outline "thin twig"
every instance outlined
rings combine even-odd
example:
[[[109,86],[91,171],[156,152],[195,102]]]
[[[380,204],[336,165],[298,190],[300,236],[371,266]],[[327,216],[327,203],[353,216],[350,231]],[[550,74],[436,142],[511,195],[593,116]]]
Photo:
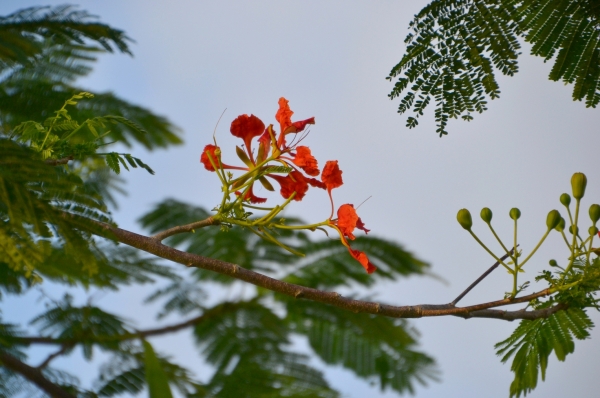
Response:
[[[68,344],[63,344],[62,348],[56,352],[49,355],[41,364],[37,366],[37,369],[41,370],[48,366],[51,361],[57,357],[63,355],[73,347],[73,344],[67,343]]]
[[[212,217],[207,218],[207,219],[184,225],[171,228],[151,236],[151,238],[159,242],[173,235],[181,233],[192,232],[197,229],[213,225],[218,225],[220,222],[216,220]]]
[[[499,259],[501,260],[496,262],[486,271],[466,289],[457,297],[450,303],[453,307],[455,305],[478,284],[492,272],[500,265],[500,261],[503,261],[509,257],[514,252],[515,248],[513,248],[506,254]]]
[[[53,398],[76,398],[75,396],[48,380],[43,374],[41,370],[32,367],[24,363],[17,358],[0,349],[0,364],[17,373],[33,383]]]

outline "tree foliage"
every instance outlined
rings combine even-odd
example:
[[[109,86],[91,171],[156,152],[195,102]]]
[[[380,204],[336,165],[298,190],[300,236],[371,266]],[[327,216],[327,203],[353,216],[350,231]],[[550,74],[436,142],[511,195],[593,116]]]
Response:
[[[400,62],[391,69],[388,80],[397,80],[389,98],[402,97],[397,111],[402,114],[411,110],[415,113],[407,118],[407,127],[412,128],[418,125],[418,119],[431,102],[435,105],[436,132],[441,136],[447,133],[447,123],[450,118],[472,119],[475,112],[480,113],[487,109],[487,99],[499,98],[500,90],[495,73],[511,76],[518,72],[517,59],[520,53],[522,39],[532,45],[531,54],[554,62],[548,79],[573,85],[573,99],[579,101],[585,100],[586,107],[595,107],[600,101],[600,20],[597,1],[591,0],[564,1],[558,0],[435,0],[419,12],[410,24],[411,32],[406,38],[407,49]]]

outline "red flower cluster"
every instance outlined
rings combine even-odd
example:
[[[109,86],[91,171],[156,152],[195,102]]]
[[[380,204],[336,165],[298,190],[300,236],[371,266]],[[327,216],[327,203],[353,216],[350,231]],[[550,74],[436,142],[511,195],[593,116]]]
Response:
[[[330,218],[326,224],[339,232],[342,242],[348,249],[351,255],[361,263],[368,273],[372,273],[376,268],[369,261],[365,253],[350,248],[347,239],[354,240],[353,229],[358,228],[368,232],[352,205],[347,204],[340,206],[337,220],[332,220],[334,208],[331,193],[332,189],[339,187],[343,184],[342,173],[336,160],[327,162],[321,173],[318,164],[308,147],[295,144],[288,146],[286,136],[304,131],[307,125],[315,123],[314,117],[300,121],[292,122],[293,111],[289,108],[288,101],[280,97],[278,110],[275,117],[281,126],[277,136],[272,125],[267,126],[255,115],[240,115],[232,122],[230,131],[233,136],[240,138],[244,141],[244,149],[237,148],[238,155],[246,167],[233,166],[222,163],[220,147],[208,144],[203,150],[200,160],[206,169],[213,172],[217,169],[243,170],[249,172],[257,170],[257,175],[261,176],[252,180],[249,185],[245,184],[252,176],[233,184],[234,189],[245,186],[243,193],[239,191],[235,193],[243,196],[243,200],[255,204],[264,202],[268,199],[255,196],[253,192],[253,185],[256,180],[260,181],[266,189],[272,189],[265,176],[279,183],[281,196],[287,200],[294,194],[293,200],[298,201],[303,199],[310,186],[326,189],[329,195],[332,208]],[[285,175],[268,172],[269,162],[276,162],[293,170]],[[256,157],[253,150],[253,142],[256,137],[258,144]],[[321,174],[320,182],[316,177]]]

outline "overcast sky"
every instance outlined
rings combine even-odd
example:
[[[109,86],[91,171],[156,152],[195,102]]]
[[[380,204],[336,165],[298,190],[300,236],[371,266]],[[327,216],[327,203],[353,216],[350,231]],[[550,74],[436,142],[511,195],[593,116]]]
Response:
[[[123,98],[166,116],[184,131],[184,146],[149,154],[137,147],[132,150],[156,171],[156,177],[137,170],[127,175],[129,196],[120,200],[121,207],[114,217],[123,228],[140,231],[135,220],[156,203],[169,196],[212,209],[219,201],[219,181],[198,164],[200,150],[211,141],[214,127],[224,109],[228,108],[216,133],[222,148],[233,142],[228,133],[230,121],[242,113],[258,115],[265,123],[273,123],[279,97],[286,96],[298,120],[314,116],[317,122],[306,141],[319,161],[338,159],[346,184],[335,192],[336,203],[359,203],[371,196],[358,213],[374,235],[396,240],[432,265],[432,271],[448,283],[431,278],[412,278],[396,283],[379,284],[371,290],[384,302],[398,305],[449,302],[494,262],[454,220],[458,209],[468,207],[475,217],[475,230],[489,243],[493,243],[477,216],[483,206],[494,210],[494,226],[503,237],[511,238],[512,222],[508,217],[510,207],[521,208],[520,244],[527,254],[544,232],[547,211],[560,209],[559,194],[570,191],[571,174],[584,171],[589,179],[583,215],[591,203],[600,201],[600,168],[598,162],[600,111],[571,100],[571,87],[546,80],[552,64],[529,56],[525,47],[516,78],[499,78],[501,98],[490,103],[489,110],[471,122],[452,121],[449,125],[450,136],[437,137],[431,108],[415,130],[405,128],[405,117],[396,113],[398,102],[387,98],[393,84],[384,79],[403,54],[408,23],[427,1],[182,1],[157,2],[131,1],[80,1],[81,7],[101,17],[102,21],[124,30],[137,42],[132,47],[135,56],[104,55],[92,75],[81,83],[93,91],[112,91]],[[494,320],[467,320],[446,317],[411,321],[422,334],[422,349],[437,359],[444,381],[417,390],[417,397],[507,397],[512,374],[509,365],[502,365],[494,354],[493,344],[506,338],[518,324]],[[600,380],[597,376],[600,340],[596,329],[591,340],[576,343],[576,351],[562,365],[552,356],[545,381],[532,393],[531,397],[585,397],[600,389]],[[396,396],[391,393],[382,394],[345,370],[328,370],[325,377],[347,397]],[[464,304],[496,300],[512,287],[509,275],[499,269],[464,299]],[[564,262],[567,253],[555,234],[529,264],[523,277],[532,280],[552,257]],[[327,195],[313,195],[287,212],[312,222],[323,221],[329,214]],[[161,350],[176,353],[177,360],[202,371],[204,365],[186,355],[190,340],[179,338],[156,340]],[[6,0],[0,3],[2,16],[25,6],[42,4],[31,0]],[[138,292],[126,295],[133,301],[120,304],[122,313],[129,316],[143,295]],[[98,304],[109,307],[118,300],[106,296]],[[62,361],[60,365],[67,369],[74,362]],[[151,325],[153,320],[139,320],[140,325]],[[600,317],[591,313],[597,324]]]

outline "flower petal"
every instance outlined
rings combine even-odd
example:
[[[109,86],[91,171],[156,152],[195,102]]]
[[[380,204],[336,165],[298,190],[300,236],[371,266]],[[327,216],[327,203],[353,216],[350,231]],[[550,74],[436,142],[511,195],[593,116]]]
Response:
[[[325,184],[329,193],[333,189],[339,187],[343,184],[342,176],[342,172],[339,168],[337,159],[331,161],[327,161],[321,175],[321,179]]]
[[[206,145],[201,155],[200,160],[203,164],[206,169],[214,172],[215,170],[211,163],[208,156],[209,153],[211,157],[213,162],[218,166],[220,159],[220,148],[217,146],[209,144],[210,145]]]
[[[243,200],[248,200],[252,203],[254,204],[263,203],[267,201],[267,198],[263,198],[255,196],[253,193],[253,187],[249,187],[251,188],[245,193]],[[238,196],[242,194],[239,190],[234,193]]]
[[[251,140],[256,137],[262,135],[265,129],[264,123],[256,116],[243,114],[237,117],[232,123],[230,129],[231,134],[235,136],[243,139],[248,153],[251,154]]]
[[[269,175],[269,177],[273,178],[279,183],[281,187],[280,192],[283,198],[288,199],[295,191],[296,193],[293,200],[297,201],[301,201],[308,189],[308,182],[301,172],[294,170],[287,175],[288,176]]]
[[[308,175],[313,176],[317,176],[320,172],[318,168],[317,160],[313,157],[309,148],[305,146],[298,146],[296,149],[296,153],[293,163],[304,170]]]
[[[337,216],[338,216],[337,225],[342,233],[351,240],[355,239],[353,232],[356,227],[359,218],[352,204],[344,204],[338,209]]]
[[[353,257],[363,266],[368,274],[371,274],[378,268],[372,264],[369,260],[365,253],[358,250],[350,249],[349,247],[349,251],[352,256]]]
[[[282,136],[287,129],[292,125],[291,118],[294,112],[290,109],[289,105],[289,101],[283,97],[281,97],[278,102],[279,108],[275,116],[276,120],[280,123],[280,133]]]

